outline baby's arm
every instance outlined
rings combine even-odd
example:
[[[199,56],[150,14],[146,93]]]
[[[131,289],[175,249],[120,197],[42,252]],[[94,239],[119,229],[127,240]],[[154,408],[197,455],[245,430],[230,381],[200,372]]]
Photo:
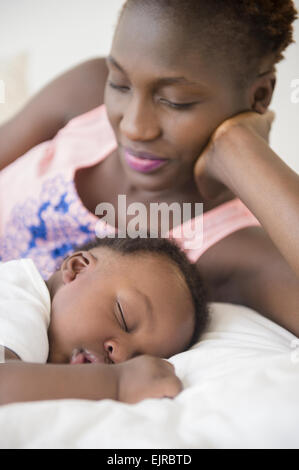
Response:
[[[15,353],[9,349],[8,348],[4,348],[4,352],[3,355],[5,359],[5,361],[14,360],[20,360],[19,356]],[[1,345],[0,347],[1,349]]]
[[[147,398],[174,397],[182,390],[181,382],[175,375],[173,366],[168,362],[162,359],[148,356],[140,356],[126,362],[111,365],[103,364],[62,365],[25,363],[18,360],[10,360],[0,365],[0,405],[21,402],[60,399],[87,399],[92,400],[111,399],[129,403],[135,403]]]

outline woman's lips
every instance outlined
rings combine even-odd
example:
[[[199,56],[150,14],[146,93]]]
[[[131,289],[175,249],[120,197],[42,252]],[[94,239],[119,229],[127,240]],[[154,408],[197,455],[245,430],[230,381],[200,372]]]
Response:
[[[147,154],[140,155],[135,155],[131,153],[127,150],[124,151],[126,163],[134,170],[143,173],[149,173],[158,169],[167,164],[169,160],[147,155]]]

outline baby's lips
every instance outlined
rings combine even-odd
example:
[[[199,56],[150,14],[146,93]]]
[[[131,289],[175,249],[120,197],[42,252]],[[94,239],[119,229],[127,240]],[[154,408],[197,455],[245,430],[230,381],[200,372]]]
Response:
[[[70,364],[83,364],[85,361],[85,359],[83,351],[78,349],[75,349],[72,354],[70,361]]]
[[[70,364],[74,364],[95,363],[105,363],[106,361],[104,356],[97,354],[85,349],[74,349],[71,357]]]

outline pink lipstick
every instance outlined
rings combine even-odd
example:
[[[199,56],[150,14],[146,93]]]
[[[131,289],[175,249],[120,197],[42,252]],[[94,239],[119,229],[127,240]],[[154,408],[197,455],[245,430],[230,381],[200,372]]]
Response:
[[[138,155],[130,153],[131,152],[125,149],[124,155],[125,153],[125,158],[128,165],[134,170],[138,172],[145,173],[149,173],[158,169],[167,164],[169,160],[165,159],[157,158],[153,156],[149,156],[148,154],[138,154]]]

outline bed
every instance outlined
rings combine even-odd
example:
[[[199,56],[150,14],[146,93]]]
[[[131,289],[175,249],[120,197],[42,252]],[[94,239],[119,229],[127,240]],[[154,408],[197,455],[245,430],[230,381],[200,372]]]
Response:
[[[135,405],[129,405],[108,400],[96,402],[85,400],[63,400],[13,404],[0,407],[0,427],[2,431],[0,437],[0,448],[9,448],[141,449],[248,448],[299,448],[299,340],[289,332],[246,307],[220,303],[211,305],[211,321],[208,329],[200,341],[192,349],[171,358],[185,389],[175,399],[145,400]]]

